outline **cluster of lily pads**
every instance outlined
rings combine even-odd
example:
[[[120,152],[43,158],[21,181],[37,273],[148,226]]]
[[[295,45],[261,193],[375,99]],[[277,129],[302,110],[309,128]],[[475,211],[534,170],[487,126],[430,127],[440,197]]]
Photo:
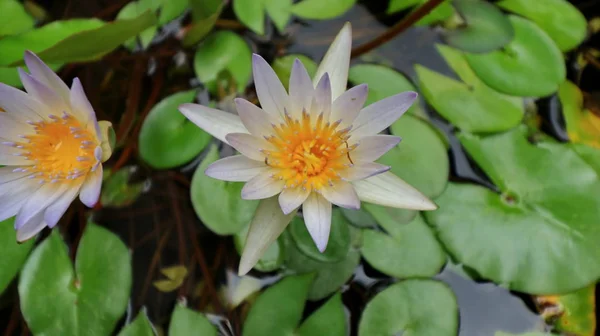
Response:
[[[555,331],[593,336],[595,330],[594,286],[600,275],[600,119],[583,105],[583,92],[566,77],[565,54],[577,48],[587,36],[587,21],[567,0],[445,1],[417,23],[421,30],[434,25],[446,42],[435,47],[451,71],[439,72],[416,63],[412,79],[382,64],[353,63],[348,77],[351,85],[369,84],[368,104],[403,91],[416,90],[422,99],[388,130],[404,140],[378,161],[440,205],[438,210],[427,213],[363,204],[362,210],[334,210],[329,245],[323,254],[317,250],[300,216],[296,217],[245,279],[253,288],[240,299],[252,302],[243,327],[243,335],[348,335],[349,327],[342,298],[344,285],[353,277],[362,260],[383,276],[399,280],[374,296],[363,309],[357,331],[360,336],[386,335],[407,332],[417,335],[457,335],[460,311],[451,288],[434,278],[445,266],[466,268],[465,276],[488,281],[559,305],[564,313],[554,325]],[[183,46],[194,48],[193,71],[212,99],[209,104],[236,113],[232,98],[246,93],[251,77],[251,46],[238,32],[213,29],[227,4],[219,0],[142,0],[129,2],[111,23],[92,18],[54,21],[35,29],[31,10],[12,0],[0,2],[0,12],[10,12],[13,23],[0,26],[0,82],[19,87],[17,71],[24,49],[33,50],[56,70],[69,63],[97,60],[121,45],[136,53],[161,42],[161,36],[191,11],[192,21],[181,38]],[[15,244],[11,219],[0,225],[0,293],[17,277],[21,311],[33,334],[62,335],[110,335],[127,310],[132,283],[131,255],[118,236],[90,221],[78,246],[73,266],[67,246],[57,230],[40,243]],[[239,253],[242,249],[249,223],[259,202],[240,199],[242,183],[218,181],[204,175],[205,168],[230,149],[218,146],[211,136],[187,121],[176,107],[197,100],[199,88],[164,97],[145,118],[137,142],[142,162],[156,170],[175,169],[201,158],[191,183],[190,200],[200,221],[218,236],[231,236]],[[258,0],[233,0],[231,6],[239,21],[260,38],[273,25],[284,34],[292,16],[310,21],[336,18],[355,6],[356,0]],[[535,100],[554,95],[559,98],[570,141],[565,144],[540,131]],[[183,302],[176,304],[167,335],[217,335],[217,328],[206,316],[187,308]],[[107,171],[102,205],[130,203],[145,189],[142,185],[127,186],[128,170]],[[459,178],[449,179],[452,165],[447,152],[450,148],[455,161],[467,156],[472,167],[479,167],[490,180],[483,184]],[[155,335],[156,328],[143,310],[134,318],[130,315],[119,335]],[[282,82],[287,84],[293,60],[300,57],[312,77],[317,63],[304,55],[284,55],[271,62]],[[427,0],[390,0],[387,13],[411,12]],[[252,280],[265,272],[282,278],[264,291]],[[306,318],[304,311],[307,301],[319,302],[318,308]],[[447,126],[444,134],[431,122]],[[547,333],[531,331],[530,336]]]

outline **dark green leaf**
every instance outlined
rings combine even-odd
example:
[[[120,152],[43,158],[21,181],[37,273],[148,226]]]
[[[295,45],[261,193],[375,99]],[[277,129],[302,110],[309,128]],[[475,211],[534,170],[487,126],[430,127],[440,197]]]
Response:
[[[549,35],[563,52],[569,51],[579,45],[585,38],[587,34],[587,24],[586,19],[582,13],[572,4],[565,0],[538,0],[534,1],[526,0],[504,0],[496,3],[499,7],[525,17],[533,21]]]
[[[428,14],[419,20],[416,25],[421,26],[428,25],[447,20],[454,15],[454,9],[451,4],[451,0],[448,0],[443,2],[435,8]],[[393,14],[414,7],[415,10],[420,6],[426,3],[429,0],[391,0],[387,10],[387,14]]]
[[[230,182],[222,181],[206,176],[204,173],[209,164],[219,159],[219,154],[216,146],[212,146],[193,176],[191,187],[191,196],[192,204],[198,216],[206,226],[214,232],[220,235],[231,235],[237,233],[249,224],[258,205],[258,201],[242,200],[241,193],[244,183],[238,182]]]
[[[215,93],[217,87],[216,82],[221,72],[228,72],[234,80],[238,92],[243,92],[250,79],[252,70],[251,57],[251,51],[247,43],[238,35],[230,31],[219,31],[207,37],[199,47],[194,58],[194,68],[197,78],[208,86],[209,90]]]
[[[290,234],[296,245],[300,251],[309,257],[315,260],[325,262],[335,262],[344,259],[348,253],[350,246],[350,237],[349,224],[342,215],[341,211],[334,209],[332,216],[331,230],[327,247],[323,253],[319,251],[309,233],[303,220],[299,217],[295,217],[290,224],[289,229]]]
[[[186,33],[183,40],[183,46],[190,46],[198,42],[203,38],[211,31],[220,15],[225,3],[221,0],[190,0],[190,4],[192,8],[192,13],[194,18],[194,22],[191,27]]]
[[[182,114],[177,110],[180,104],[193,102],[196,95],[196,90],[177,93],[165,98],[152,108],[145,120],[140,131],[139,140],[139,151],[143,160],[155,169],[168,169],[182,165],[190,161],[202,152],[211,139],[210,135],[193,124]]]
[[[80,243],[75,263],[75,272],[67,253],[67,247],[56,230],[34,250],[22,271],[19,283],[19,294],[22,312],[30,330],[36,335],[109,335],[125,311],[129,300],[132,278],[130,253],[122,241],[114,234],[89,222]]]
[[[359,326],[358,336],[383,336],[404,334],[409,335],[455,336],[458,331],[458,309],[455,297],[451,290],[443,283],[431,280],[406,280],[391,286],[378,294],[368,303],[363,312]]]
[[[187,336],[191,335],[212,336],[217,336],[217,330],[204,315],[185,307],[184,305],[179,303],[176,306],[171,318],[168,331],[168,336]]]
[[[428,222],[436,228],[439,238],[448,250],[459,262],[472,268],[485,278],[490,279],[511,289],[534,294],[558,294],[576,290],[600,278],[600,228],[597,224],[600,217],[600,181],[597,173],[567,145],[554,143],[529,144],[524,128],[518,128],[510,132],[483,138],[471,135],[461,135],[461,141],[471,156],[487,174],[501,191],[503,196],[480,186],[450,184],[443,195],[436,199],[440,208],[436,211],[427,213]]]
[[[510,22],[504,14],[496,7],[492,4],[484,0],[457,0],[454,3],[458,11],[466,23],[455,30],[451,30],[446,33],[446,39],[449,44],[457,48],[468,52],[479,53],[491,52],[504,46],[510,42],[514,36],[514,30]]]
[[[341,298],[341,294],[336,294],[305,320],[296,332],[297,336],[313,336],[317,335],[338,336],[343,336],[347,335],[346,324],[346,318],[343,304]]]
[[[423,94],[428,102],[445,118],[462,130],[473,132],[495,132],[507,130],[519,124],[524,114],[523,102],[521,98],[507,96],[496,91],[487,86],[476,76],[465,59],[464,54],[447,46],[437,45],[438,49],[448,64],[463,82],[458,81],[433,71],[420,65],[415,66],[419,81],[419,85]]]
[[[342,213],[349,223],[359,228],[373,228],[377,226],[377,223],[373,217],[369,212],[365,210],[366,203],[361,203],[361,209],[355,210],[343,208],[338,208]]]
[[[303,0],[293,5],[292,9],[292,13],[304,19],[312,19],[321,20],[330,19],[342,15],[347,11],[355,4],[357,0],[329,0],[325,1],[319,0]]]
[[[159,24],[163,25],[175,19],[179,16],[184,13],[188,6],[188,0],[163,0],[162,6],[160,9],[159,20]]]
[[[361,249],[362,255],[371,266],[385,274],[399,278],[422,277],[429,277],[437,274],[446,261],[446,253],[440,245],[431,229],[425,223],[421,216],[417,216],[411,223],[406,224],[395,221],[384,221],[379,223],[389,234],[373,230],[363,230],[363,245]]]
[[[533,22],[517,16],[511,15],[509,19],[515,31],[515,38],[501,50],[496,51],[485,54],[466,54],[467,60],[476,74],[489,86],[499,91],[510,95],[528,97],[538,97],[550,95],[558,89],[558,85],[565,81],[566,71],[563,55],[551,38]]]
[[[137,316],[133,322],[123,328],[117,336],[154,336],[155,334],[152,324],[148,318],[145,308],[143,310],[139,312]]]
[[[23,266],[34,244],[35,240],[31,239],[21,244],[17,243],[14,225],[14,218],[13,218],[0,222],[0,245],[2,253],[2,257],[0,259],[0,294],[4,291]]]
[[[138,169],[132,165],[131,167],[125,167],[115,172],[108,169],[104,170],[104,178],[101,196],[101,203],[103,207],[125,207],[130,205],[138,198],[145,188],[144,182],[138,183],[130,183],[131,175]]]
[[[121,9],[117,16],[117,20],[125,20],[134,19],[148,10],[155,11],[157,8],[153,8],[155,4],[158,7],[159,4],[153,0],[140,0],[131,2]],[[131,50],[134,50],[137,46],[137,39],[139,38],[142,48],[145,49],[149,46],[157,32],[158,26],[152,26],[141,32],[138,37],[132,38],[124,42],[124,45]]]

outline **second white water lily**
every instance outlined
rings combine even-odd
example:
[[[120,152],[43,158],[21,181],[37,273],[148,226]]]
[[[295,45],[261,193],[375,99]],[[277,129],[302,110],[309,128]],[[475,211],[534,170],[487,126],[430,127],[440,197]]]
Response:
[[[224,158],[212,164],[206,171],[207,175],[221,180],[246,182],[241,197],[249,200],[262,199],[251,223],[238,273],[245,274],[254,266],[268,247],[283,231],[301,205],[307,228],[319,250],[324,251],[327,245],[331,223],[332,204],[351,209],[358,209],[362,201],[393,207],[432,211],[437,206],[418,191],[388,171],[390,167],[373,162],[400,142],[400,137],[378,134],[394,123],[411,105],[418,95],[414,92],[404,92],[363,108],[368,92],[367,85],[358,85],[346,91],[351,45],[351,25],[347,23],[329,48],[312,81],[301,62],[296,60],[292,68],[288,94],[267,61],[258,55],[253,55],[253,74],[257,93],[262,109],[243,99],[235,99],[239,116],[196,104],[183,104],[179,110],[201,128],[235,148],[241,155]]]

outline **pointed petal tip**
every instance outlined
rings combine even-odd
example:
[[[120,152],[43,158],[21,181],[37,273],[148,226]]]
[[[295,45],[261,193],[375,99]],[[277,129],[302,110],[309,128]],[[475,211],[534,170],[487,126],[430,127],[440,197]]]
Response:
[[[243,265],[240,261],[240,264],[238,270],[238,276],[244,276],[251,270],[253,266]]]

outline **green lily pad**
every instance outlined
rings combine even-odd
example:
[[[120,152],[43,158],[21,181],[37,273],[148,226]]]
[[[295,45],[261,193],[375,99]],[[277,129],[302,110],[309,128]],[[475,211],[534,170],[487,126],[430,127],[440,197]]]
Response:
[[[537,303],[542,305],[543,309],[551,311],[548,313],[542,310],[542,316],[552,321],[557,321],[554,323],[557,330],[570,335],[587,336],[594,336],[596,327],[595,288],[595,284],[593,284],[568,294],[558,296],[554,295],[538,297],[535,298]]]
[[[207,35],[213,28],[222,11],[225,4],[224,0],[189,0],[190,8],[191,6],[194,21],[189,30],[185,34],[183,40],[183,45],[187,47],[194,45]]]
[[[455,336],[458,331],[458,309],[456,300],[452,291],[443,283],[431,280],[419,280],[415,279],[400,282],[389,287],[378,294],[368,303],[363,312],[359,325],[358,336],[383,336],[405,334],[416,335]]]
[[[145,11],[150,10],[154,11],[158,9],[159,2],[152,0],[140,0],[138,1],[134,1],[129,3],[120,10],[117,16],[117,20],[132,19],[137,17],[145,12]],[[142,49],[146,49],[150,44],[154,38],[158,30],[158,26],[152,26],[141,32],[138,37],[134,37],[124,42],[124,46],[131,50],[136,49],[137,45],[136,39],[139,38],[141,43]]]
[[[184,92],[180,92],[165,98],[153,107],[144,121],[139,136],[139,150],[141,158],[155,169],[168,169],[183,165],[198,156],[211,140],[211,136],[193,124],[182,114],[177,110],[180,104],[193,102],[196,95],[195,89]]]
[[[289,87],[289,81],[291,74],[292,67],[295,59],[299,59],[303,64],[306,67],[307,71],[311,78],[315,75],[318,66],[315,61],[308,57],[304,55],[300,54],[291,54],[275,59],[272,65],[273,69],[277,75],[281,82],[288,91]]]
[[[238,35],[230,31],[219,31],[207,37],[198,48],[194,58],[194,68],[197,78],[201,81],[206,84],[210,91],[214,93],[217,87],[216,83],[220,73],[224,71],[229,73],[235,82],[238,92],[243,92],[250,79],[252,70],[251,59],[251,51],[247,43]]]
[[[258,205],[258,201],[242,200],[241,193],[244,183],[240,182],[235,182],[221,181],[207,176],[203,173],[209,165],[219,159],[219,153],[217,148],[214,144],[209,150],[206,156],[195,172],[192,179],[191,186],[191,198],[192,204],[197,215],[208,228],[215,233],[221,235],[232,235],[237,233],[249,224]]]
[[[12,35],[22,33],[33,28],[35,24],[35,20],[27,13],[22,3],[16,0],[4,0],[0,2],[0,21],[2,24],[0,27],[0,37],[8,35]]]
[[[439,22],[445,21],[449,19],[453,16],[455,11],[452,5],[450,0],[447,0],[443,2],[422,18],[415,24],[418,26],[425,26],[433,24]],[[390,0],[387,10],[387,14],[392,14],[414,7],[415,9],[424,4],[429,0]]]
[[[289,229],[290,235],[300,251],[309,257],[315,260],[325,262],[335,262],[344,259],[348,253],[350,246],[350,237],[349,224],[339,210],[335,209],[332,215],[331,230],[327,247],[325,251],[321,253],[317,248],[309,233],[303,220],[299,217],[295,217],[290,224]]]
[[[373,228],[377,226],[377,222],[369,212],[365,210],[365,206],[369,203],[362,203],[360,209],[356,210],[343,208],[339,208],[339,209],[349,223],[356,227],[361,228]]]
[[[286,257],[285,266],[290,270],[298,274],[307,273],[316,273],[316,277],[311,286],[308,295],[308,300],[320,300],[339,290],[352,276],[360,261],[360,253],[353,248],[349,249],[347,254],[344,259],[334,262],[323,262],[312,258],[303,253],[290,238],[291,243],[288,243],[286,247]]]
[[[15,230],[14,229],[14,218],[12,218],[4,221],[0,222],[0,244],[2,252],[2,258],[0,258],[0,286],[0,294],[5,290],[20,270],[25,262],[30,252],[34,245],[35,240],[31,239],[21,244],[17,243]]]
[[[510,15],[509,19],[515,31],[514,39],[501,50],[483,54],[466,54],[467,61],[475,73],[489,86],[503,93],[516,96],[531,97],[540,97],[552,94],[565,79],[566,75],[566,69],[562,53],[549,36],[534,23],[518,16]]]
[[[570,140],[574,143],[582,143],[600,149],[600,117],[588,109],[584,108],[584,99],[581,90],[573,83],[567,80],[560,85],[558,93],[562,107],[563,117],[564,115],[568,135]]]
[[[419,65],[415,67],[419,80],[419,86],[426,100],[442,116],[460,129],[471,132],[495,132],[507,130],[519,124],[524,114],[523,100],[520,98],[507,96],[492,89],[482,82],[472,70],[468,64],[463,53],[446,46],[438,45],[437,48],[448,64],[463,82],[458,81]]]
[[[446,261],[446,253],[438,242],[433,232],[426,224],[421,216],[417,216],[413,221],[408,224],[399,223],[395,221],[384,221],[379,223],[389,234],[374,230],[367,229],[363,231],[363,242],[361,253],[364,259],[374,268],[385,274],[399,278],[422,277],[429,277],[438,273]]]
[[[320,334],[335,336],[341,336],[346,335],[346,320],[340,295],[335,295],[309,317],[298,327],[302,318],[304,307],[310,284],[313,279],[313,275],[306,275],[290,276],[286,277],[261,294],[251,308],[245,321],[242,336],[283,335],[293,335],[306,336]]]
[[[402,137],[400,144],[389,151],[378,160],[379,163],[390,166],[392,172],[431,198],[435,198],[442,193],[448,181],[449,169],[449,161],[446,147],[439,135],[427,122],[412,116],[405,116],[392,124],[389,131],[394,135]]]
[[[265,11],[272,19],[277,28],[282,33],[291,16],[292,4],[292,0],[233,0],[233,8],[234,12],[240,21],[257,34],[262,35],[264,34],[265,21]]]
[[[303,0],[293,5],[292,9],[292,13],[299,17],[306,19],[322,20],[334,18],[340,16],[353,7],[357,0],[330,0],[326,1],[318,0]]]
[[[136,172],[137,168],[133,166],[125,167],[115,172],[109,169],[104,170],[103,184],[101,192],[101,203],[103,207],[113,207],[120,208],[128,206],[135,202],[144,190],[145,186],[145,182],[137,183],[130,183],[131,176]]]
[[[585,161],[600,175],[600,148],[591,147],[584,144],[573,144],[572,147],[575,152],[579,154],[581,158]]]
[[[364,209],[375,219],[377,223],[386,222],[395,222],[399,224],[407,224],[414,220],[417,215],[418,215],[419,211],[397,208],[393,208],[364,202],[360,205]]]
[[[126,326],[119,332],[118,336],[152,336],[156,335],[151,322],[148,317],[145,309],[141,310],[137,316],[132,323]]]
[[[558,46],[561,51],[565,52],[570,50],[582,43],[587,34],[587,21],[583,14],[574,6],[566,0],[538,0],[534,1],[524,0],[503,0],[495,4],[506,10],[527,18],[533,21],[551,37]]]
[[[21,273],[18,289],[21,309],[28,327],[36,335],[110,335],[121,317],[125,313],[129,299],[132,280],[131,259],[130,252],[120,238],[103,228],[89,222],[79,244],[74,270],[67,252],[67,247],[56,230],[33,251]]]
[[[206,317],[202,314],[185,307],[183,303],[178,303],[175,308],[170,321],[168,332],[168,336],[187,336],[192,335],[213,336],[217,336],[217,330]]]
[[[502,331],[499,331],[494,334],[494,336],[559,336],[558,334],[542,332],[541,331],[537,331],[529,332],[518,334],[507,333]]]
[[[179,16],[183,14],[188,7],[189,0],[163,0],[161,4],[159,17],[158,21],[160,25],[165,24],[175,19]]]
[[[146,29],[156,24],[157,19],[155,15],[149,11],[135,18],[126,20],[118,20],[105,24],[99,28],[83,31],[66,38],[39,53],[38,56],[45,61],[49,63],[58,63],[79,62],[96,60],[115,49],[129,39],[139,34]]]
[[[262,272],[270,272],[279,269],[285,260],[284,236],[280,236],[275,242],[270,245],[254,267],[252,268]],[[244,248],[249,228],[248,224],[246,227],[234,235],[234,244],[238,254],[241,254]]]
[[[545,142],[534,146],[527,141],[525,127],[520,127],[509,132],[484,138],[466,134],[459,137],[470,155],[482,168],[501,191],[502,195],[482,187],[471,185],[449,184],[445,192],[436,200],[439,210],[426,214],[429,223],[435,227],[438,237],[456,260],[476,270],[481,276],[514,290],[536,294],[558,294],[570,292],[597,280],[600,275],[600,228],[597,224],[600,217],[600,181],[598,175],[569,145]],[[558,157],[561,164],[556,164]]]
[[[401,73],[391,68],[382,65],[372,64],[360,64],[352,66],[349,70],[349,81],[355,84],[367,83],[369,91],[365,106],[402,92],[409,91],[416,91],[415,86]],[[407,112],[426,119],[426,114],[422,107],[420,99],[412,105]]]
[[[477,53],[484,53],[496,50],[508,44],[513,38],[515,33],[510,21],[495,5],[483,0],[458,0],[453,3],[465,22],[457,28],[446,32],[445,36],[447,43],[454,47],[468,52]]]

